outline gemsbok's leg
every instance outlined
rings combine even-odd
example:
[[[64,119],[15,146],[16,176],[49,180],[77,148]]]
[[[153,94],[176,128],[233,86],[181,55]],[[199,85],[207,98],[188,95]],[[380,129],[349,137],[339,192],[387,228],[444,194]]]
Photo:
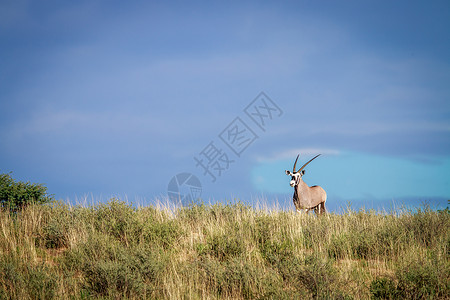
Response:
[[[317,216],[320,215],[320,205],[318,205],[312,208]]]
[[[306,215],[307,213],[308,215],[308,213],[310,209],[297,209],[297,211],[299,214],[303,214],[304,211]]]

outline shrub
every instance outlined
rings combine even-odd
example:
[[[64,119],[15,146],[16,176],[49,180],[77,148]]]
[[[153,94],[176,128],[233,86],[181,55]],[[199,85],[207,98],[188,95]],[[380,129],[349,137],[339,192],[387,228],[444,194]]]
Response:
[[[372,281],[370,285],[370,291],[374,299],[437,299],[446,298],[449,293],[448,277],[449,271],[449,265],[443,264],[439,264],[433,253],[429,259],[409,260],[405,261],[403,266],[396,267],[396,280],[386,277],[379,277]]]
[[[127,204],[123,201],[121,201],[115,198],[111,198],[106,204],[100,204],[96,207],[95,212],[95,225],[97,230],[104,233],[111,235],[116,238],[126,243],[128,242],[128,235],[132,233],[133,223],[135,220],[135,214],[136,210],[132,206]]]
[[[436,212],[432,211],[429,207],[425,207],[424,209],[420,209],[414,214],[403,216],[399,219],[403,227],[409,234],[409,239],[420,243],[427,247],[431,247],[435,245],[438,241],[439,235],[436,235],[436,232],[444,232],[447,230],[450,223],[450,215],[444,211]]]
[[[337,234],[332,235],[327,249],[329,257],[335,259],[343,259],[349,257],[352,252],[350,243],[350,239],[348,235],[348,234],[343,233],[345,234],[335,235]]]
[[[58,249],[68,247],[74,242],[75,238],[79,233],[80,227],[84,225],[84,222],[78,217],[76,212],[79,209],[73,209],[68,205],[65,204],[61,201],[55,201],[50,205],[39,207],[40,215],[40,222],[34,227],[35,245],[39,247],[43,246],[48,249]],[[33,211],[36,208],[32,208]]]
[[[364,231],[363,231],[356,233],[351,237],[354,257],[358,259],[366,259],[375,257],[373,249],[376,244],[376,242],[372,233],[368,233]]]
[[[273,273],[255,265],[241,260],[236,257],[225,264],[224,276],[226,285],[230,289],[239,292],[244,299],[267,298],[271,295],[277,294],[279,289],[281,291],[281,280]]]
[[[3,283],[0,287],[3,291],[0,290],[0,294],[8,294],[10,298],[14,298],[18,299],[22,298],[37,299],[49,299],[54,298],[57,288],[57,278],[45,264],[29,265],[15,258],[6,256],[0,259],[0,277]]]
[[[143,226],[142,232],[144,239],[147,242],[151,245],[157,247],[161,247],[165,249],[170,249],[183,232],[180,226],[176,221],[172,220],[168,220],[164,222],[152,222],[147,224]]]
[[[208,213],[208,207],[203,203],[199,203],[201,204],[190,204],[190,205],[186,207],[182,207],[178,213],[178,218],[182,221],[191,224],[195,224],[200,222],[205,221],[206,217]]]
[[[84,266],[83,271],[85,275],[88,289],[96,294],[104,296],[123,295],[130,296],[131,293],[137,293],[142,292],[143,286],[142,278],[139,273],[135,272],[127,265],[117,261],[103,260],[98,261],[94,261]]]
[[[197,245],[197,250],[198,254],[203,255],[207,254],[212,256],[220,261],[225,261],[231,259],[231,258],[240,256],[245,250],[245,246],[242,239],[239,239],[235,237],[231,237],[226,234],[215,234],[215,235],[208,237],[206,245],[202,244]]]
[[[289,261],[294,257],[294,249],[293,245],[290,240],[278,241],[267,241],[263,244],[260,245],[260,251],[263,258],[270,264],[277,267],[281,263]]]
[[[46,225],[43,229],[44,234],[43,235],[43,240],[44,244],[47,249],[53,248],[55,249],[67,246],[68,244],[66,236],[64,233],[61,223],[51,222],[50,223]]]
[[[196,261],[189,267],[189,271],[199,275],[201,281],[206,282],[206,289],[213,295],[218,298],[247,299],[288,299],[287,294],[283,289],[280,277],[272,270],[254,264],[247,261],[242,257],[238,257],[232,258],[228,261],[221,262],[213,258],[202,257],[201,259]]]
[[[318,256],[312,255],[305,258],[305,263],[296,270],[295,275],[297,278],[299,285],[304,287],[312,294],[313,298],[318,298],[322,299],[329,298],[335,298],[338,294],[340,297],[340,292],[339,287],[342,285],[338,282],[339,278],[336,270],[333,266],[331,261],[322,259]]]
[[[377,278],[371,282],[370,287],[370,292],[372,296],[373,299],[395,299],[398,297],[397,286],[393,279],[385,277],[379,277]]]
[[[396,271],[396,275],[399,280],[397,290],[401,297],[407,299],[443,298],[449,295],[449,281],[448,274],[450,274],[450,266],[448,264],[438,264],[436,257],[431,257],[433,258],[406,262],[404,266],[399,267]]]
[[[240,202],[226,204],[218,203],[214,204],[209,207],[209,213],[212,219],[217,221],[222,220],[226,222],[232,222],[237,217],[250,211],[251,207],[250,206],[239,201]]]
[[[135,297],[144,294],[150,294],[157,289],[158,278],[161,276],[168,261],[168,257],[156,249],[151,248],[147,245],[128,247],[113,237],[112,236],[96,234],[75,249],[68,251],[64,256],[63,262],[69,271],[80,272],[84,278],[84,289],[88,294],[98,296],[108,296]]]
[[[52,201],[53,197],[47,194],[47,189],[44,185],[40,184],[32,184],[28,182],[17,182],[8,174],[0,174],[0,203],[1,207],[10,209],[12,211],[16,211],[32,203],[41,204],[47,203]]]

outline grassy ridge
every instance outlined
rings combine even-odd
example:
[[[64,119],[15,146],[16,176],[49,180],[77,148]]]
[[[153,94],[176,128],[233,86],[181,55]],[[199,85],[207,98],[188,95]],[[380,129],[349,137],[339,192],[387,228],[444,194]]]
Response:
[[[0,299],[102,298],[209,299],[223,298],[238,299],[272,298],[276,299],[309,298],[353,299],[443,299],[449,297],[450,214],[448,210],[436,212],[427,209],[399,214],[378,214],[372,211],[349,211],[342,215],[329,214],[323,218],[283,211],[256,210],[243,204],[196,205],[175,210],[163,207],[149,207],[135,208],[116,199],[107,203],[89,207],[72,207],[59,203],[49,206],[30,206],[13,216],[7,211],[0,211]]]

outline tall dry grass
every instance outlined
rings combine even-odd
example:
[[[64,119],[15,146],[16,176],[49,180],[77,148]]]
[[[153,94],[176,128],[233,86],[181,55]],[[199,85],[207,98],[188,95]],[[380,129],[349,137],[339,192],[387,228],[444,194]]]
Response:
[[[185,208],[176,208],[165,206],[134,207],[124,202],[113,199],[107,203],[84,207],[55,203],[49,206],[30,206],[15,214],[0,210],[0,299],[82,299],[86,298],[175,299],[296,299],[445,299],[450,297],[449,277],[450,211],[433,211],[425,207],[417,211],[394,214],[371,211],[348,211],[341,215],[332,214],[319,218],[312,215],[299,215],[291,211],[256,209],[241,203],[233,204],[195,205]]]

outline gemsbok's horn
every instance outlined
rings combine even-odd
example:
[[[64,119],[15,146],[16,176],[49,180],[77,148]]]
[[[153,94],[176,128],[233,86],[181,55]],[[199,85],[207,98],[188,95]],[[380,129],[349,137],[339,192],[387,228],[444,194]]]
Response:
[[[297,172],[298,173],[304,169],[310,162],[322,154],[319,154],[317,155],[302,166]],[[295,164],[294,166],[294,174],[295,172]],[[298,160],[298,157],[297,158]]]
[[[298,155],[295,161],[293,168],[293,173],[297,173],[296,172],[295,170],[297,161],[298,161],[299,155]]]

